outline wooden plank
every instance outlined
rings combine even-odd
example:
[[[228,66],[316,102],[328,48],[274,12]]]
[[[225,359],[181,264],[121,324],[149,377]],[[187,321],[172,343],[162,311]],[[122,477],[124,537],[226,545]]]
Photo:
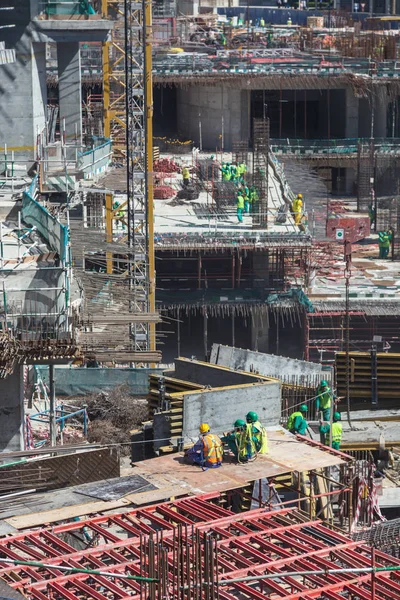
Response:
[[[76,517],[113,510],[129,505],[131,503],[129,499],[125,498],[110,502],[99,501],[59,508],[41,512],[11,517],[3,520],[19,530],[24,529],[31,528],[56,522],[62,521]]]

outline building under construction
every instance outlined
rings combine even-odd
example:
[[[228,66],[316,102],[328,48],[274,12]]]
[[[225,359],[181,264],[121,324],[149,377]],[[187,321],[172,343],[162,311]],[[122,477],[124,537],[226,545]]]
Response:
[[[398,362],[398,139],[397,30],[384,28],[387,21],[342,13],[330,6],[312,15],[296,8],[200,6],[191,2],[30,1],[24,7],[0,6],[0,29],[0,270],[1,418],[0,431],[0,590],[3,597],[60,600],[145,598],[339,600],[385,600],[400,598],[398,524],[388,521],[399,504],[400,462],[396,399]],[[185,451],[197,441],[200,422],[222,439],[249,410],[256,411],[268,441],[268,451],[244,462],[225,446],[220,468],[192,465]],[[106,394],[101,382],[123,372],[141,372],[145,393],[139,394],[144,416],[135,428],[128,417],[129,439],[118,437],[114,427],[106,440],[89,436]],[[90,412],[84,400],[57,398],[57,368],[68,365],[68,377],[94,372],[101,391]],[[332,389],[332,407],[342,412],[342,450],[332,449],[333,436],[323,435],[315,390],[323,378]],[[306,436],[287,431],[287,418],[305,404],[308,410]],[[391,227],[392,234],[386,260],[376,234]],[[40,380],[39,365],[49,365],[49,385]],[[292,202],[301,191],[304,201],[298,215]],[[67,419],[80,434],[68,438]],[[28,380],[33,370],[36,377],[32,393]],[[237,198],[243,193],[247,199],[242,209]],[[128,409],[139,410],[130,396]]]

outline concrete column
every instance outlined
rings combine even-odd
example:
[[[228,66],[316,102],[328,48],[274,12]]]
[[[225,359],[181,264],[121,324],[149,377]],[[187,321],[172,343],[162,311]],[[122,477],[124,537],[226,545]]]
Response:
[[[16,159],[28,160],[34,160],[36,153],[37,132],[43,130],[45,125],[47,100],[46,81],[45,43],[32,43],[28,35],[23,34],[14,46],[16,53],[16,63],[0,66],[0,153],[6,144],[9,151],[14,150]]]
[[[359,135],[358,128],[359,130],[359,99],[355,97],[354,93],[351,89],[347,88],[346,91],[346,110],[345,133],[345,138],[357,138]]]
[[[376,93],[375,97],[374,116],[374,138],[382,138],[387,137],[387,110],[388,106],[386,94],[386,90],[382,90],[382,93]]]
[[[79,42],[69,42],[67,43],[57,43],[57,49],[59,89],[60,128],[62,126],[62,120],[65,119],[67,141],[71,141],[75,139],[76,130],[79,140],[82,133],[82,108],[81,85],[81,66]]]
[[[251,349],[259,352],[268,353],[269,349],[269,326],[268,319],[266,315],[259,315],[255,312],[252,316],[251,345]]]
[[[24,449],[24,409],[23,386],[23,367],[17,367],[14,373],[5,378],[0,380],[0,452],[5,451],[19,451]]]

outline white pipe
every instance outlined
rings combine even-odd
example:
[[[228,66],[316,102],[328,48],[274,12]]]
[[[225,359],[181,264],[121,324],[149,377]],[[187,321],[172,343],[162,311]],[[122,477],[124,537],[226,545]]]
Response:
[[[21,260],[21,241],[20,237],[21,229],[21,212],[19,212],[18,215],[18,262],[22,261]]]

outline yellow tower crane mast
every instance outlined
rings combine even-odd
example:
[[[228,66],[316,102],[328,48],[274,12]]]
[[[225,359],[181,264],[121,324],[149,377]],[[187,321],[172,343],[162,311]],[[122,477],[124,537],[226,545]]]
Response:
[[[153,126],[152,45],[152,0],[102,0],[103,15],[114,20],[112,40],[103,44],[103,79],[104,135],[112,139],[114,158],[126,165],[126,201],[114,208],[111,194],[106,195],[106,233],[108,242],[114,242],[114,222],[121,219],[121,212],[127,216],[123,219],[127,228],[127,235],[121,240],[127,254],[128,274],[132,296],[131,312],[137,315],[141,313],[155,313],[154,215],[153,200]],[[135,351],[156,351],[155,323],[136,322],[131,325],[132,341]],[[113,256],[107,253],[107,273],[113,273]]]

